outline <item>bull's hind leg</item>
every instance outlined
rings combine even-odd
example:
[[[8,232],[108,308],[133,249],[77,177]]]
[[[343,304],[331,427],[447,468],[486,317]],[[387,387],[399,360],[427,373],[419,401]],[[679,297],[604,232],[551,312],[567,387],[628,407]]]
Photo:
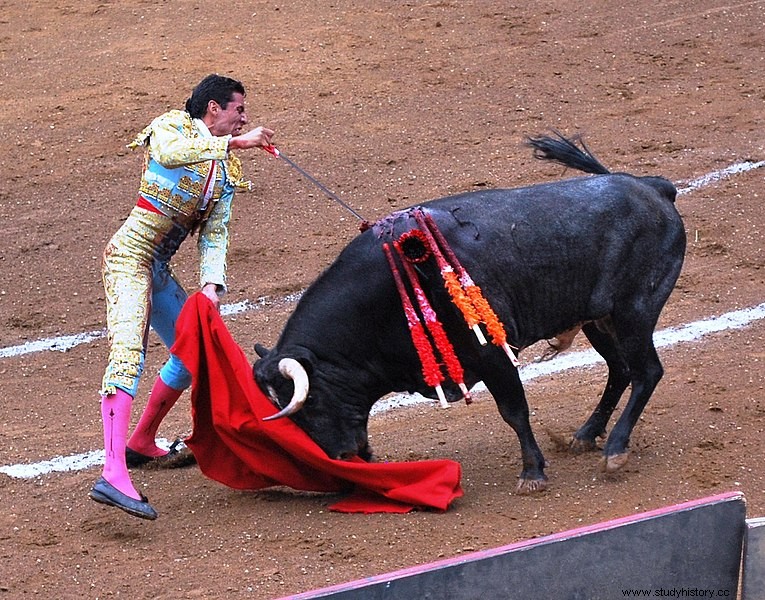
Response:
[[[600,400],[597,406],[586,422],[580,427],[574,435],[570,445],[571,449],[576,452],[592,450],[597,448],[596,440],[600,437],[605,437],[607,425],[620,399],[630,382],[630,373],[627,365],[619,352],[613,335],[606,330],[606,323],[601,323],[599,327],[594,323],[588,323],[582,329],[593,347],[604,359],[608,368],[608,379]]]
[[[607,440],[603,452],[604,456],[602,466],[603,470],[607,472],[616,471],[627,462],[630,437],[633,429],[663,374],[663,369],[652,340],[652,328],[641,332],[636,328],[621,328],[618,334],[620,351],[629,367],[631,379],[631,391],[629,399]]]
[[[485,370],[490,374],[482,379],[494,398],[500,413],[505,422],[509,424],[515,432],[520,442],[523,466],[516,490],[521,493],[532,493],[546,489],[547,478],[544,472],[545,460],[533,434],[529,419],[529,410],[523,387],[517,369],[508,364],[504,358],[503,364],[490,366]],[[484,366],[489,365],[487,360]]]

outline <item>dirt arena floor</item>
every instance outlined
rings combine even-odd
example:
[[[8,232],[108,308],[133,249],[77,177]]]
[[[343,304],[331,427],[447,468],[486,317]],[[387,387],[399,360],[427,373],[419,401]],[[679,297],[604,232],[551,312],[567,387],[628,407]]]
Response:
[[[194,84],[210,71],[235,76],[247,85],[250,121],[275,128],[277,146],[370,220],[431,198],[472,189],[519,186],[574,175],[532,159],[523,137],[556,128],[567,134],[583,133],[590,147],[610,169],[667,176],[680,186],[734,164],[765,159],[765,2],[708,0],[565,2],[326,0],[200,2],[144,0],[0,1],[2,180],[0,187],[0,348],[105,328],[99,256],[135,200],[142,153],[126,150],[126,143],[158,113],[182,106]],[[461,461],[465,494],[445,513],[419,511],[404,515],[346,515],[327,510],[335,497],[278,489],[255,493],[236,492],[205,478],[197,469],[134,471],[134,478],[161,514],[156,522],[141,521],[86,498],[98,467],[23,479],[0,475],[0,598],[275,598],[733,490],[744,492],[749,516],[765,516],[765,322],[661,349],[666,374],[633,434],[631,459],[622,472],[607,477],[598,473],[598,453],[573,456],[555,446],[556,437],[571,434],[590,413],[605,382],[602,366],[539,377],[527,385],[535,430],[549,462],[549,490],[530,497],[514,493],[521,457],[516,437],[501,420],[489,396],[444,412],[435,405],[396,410],[372,419],[371,443],[387,460],[449,458]],[[273,344],[294,305],[281,299],[306,287],[358,231],[355,218],[265,151],[241,154],[255,190],[236,199],[226,303],[264,299],[262,307],[226,319],[235,338],[254,359],[253,342]],[[689,234],[686,264],[658,327],[677,326],[763,303],[765,270],[763,169],[753,169],[691,189],[676,201]],[[0,359],[0,466],[31,463],[102,448],[97,390],[108,350],[103,336],[65,352],[41,351]],[[166,350],[152,336],[146,375],[133,410],[136,420]],[[188,393],[164,423],[159,435],[169,438],[189,431]],[[191,290],[196,288],[196,248],[189,242],[177,256],[176,271]],[[521,357],[528,363],[539,353],[533,347]]]

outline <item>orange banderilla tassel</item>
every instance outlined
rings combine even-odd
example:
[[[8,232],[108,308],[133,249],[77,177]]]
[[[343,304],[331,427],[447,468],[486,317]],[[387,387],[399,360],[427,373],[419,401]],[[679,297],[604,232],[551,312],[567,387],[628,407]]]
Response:
[[[479,318],[485,325],[493,343],[503,349],[514,366],[518,367],[520,363],[507,341],[506,331],[503,325],[478,286],[474,282],[465,269],[430,215],[419,210],[414,213],[419,226],[433,241],[433,245],[439,247],[441,251],[447,255],[448,261],[453,270],[457,272],[460,285],[465,294]]]

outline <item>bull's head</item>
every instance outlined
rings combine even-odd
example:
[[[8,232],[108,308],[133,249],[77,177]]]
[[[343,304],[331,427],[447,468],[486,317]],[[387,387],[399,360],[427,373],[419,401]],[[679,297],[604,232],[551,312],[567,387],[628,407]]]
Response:
[[[363,403],[352,401],[354,394],[340,382],[332,382],[332,376],[317,366],[317,360],[313,354],[304,350],[289,356],[256,345],[256,350],[261,358],[253,364],[253,373],[256,381],[261,389],[279,410],[276,414],[262,419],[266,421],[289,417],[332,459],[347,459],[357,455],[366,460],[371,460],[372,454],[368,444],[367,425],[369,410],[364,408]]]

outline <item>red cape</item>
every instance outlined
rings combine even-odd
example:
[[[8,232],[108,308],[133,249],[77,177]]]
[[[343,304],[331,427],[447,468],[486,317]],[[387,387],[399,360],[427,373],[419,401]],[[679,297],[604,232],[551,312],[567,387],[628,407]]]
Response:
[[[460,484],[461,470],[459,462],[440,460],[398,463],[368,463],[360,459],[350,462],[330,459],[289,417],[265,423],[261,418],[274,414],[277,410],[256,385],[247,356],[234,340],[212,303],[202,293],[195,293],[186,303],[176,324],[177,338],[172,350],[190,371],[193,377],[192,398],[193,434],[186,440],[204,475],[234,489],[255,490],[273,486],[286,486],[299,490],[329,492],[352,492],[349,496],[332,505],[329,509],[345,512],[406,512],[419,507],[446,510],[452,501],[463,494]]]

